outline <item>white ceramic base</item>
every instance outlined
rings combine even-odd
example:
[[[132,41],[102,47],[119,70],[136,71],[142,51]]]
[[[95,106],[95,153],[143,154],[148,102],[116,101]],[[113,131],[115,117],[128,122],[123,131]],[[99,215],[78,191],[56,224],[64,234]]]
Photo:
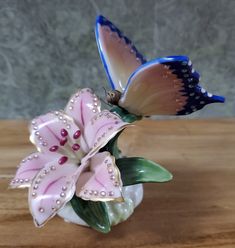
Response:
[[[121,222],[126,220],[134,211],[135,208],[139,205],[143,198],[143,188],[142,184],[137,184],[139,185],[135,185],[123,187],[123,196],[125,201],[121,203],[113,202],[106,202],[106,204],[108,211],[110,221],[111,225],[115,225]],[[65,221],[74,223],[80,225],[88,226],[74,211],[69,202],[65,207],[58,212],[58,215],[63,218],[64,218]]]

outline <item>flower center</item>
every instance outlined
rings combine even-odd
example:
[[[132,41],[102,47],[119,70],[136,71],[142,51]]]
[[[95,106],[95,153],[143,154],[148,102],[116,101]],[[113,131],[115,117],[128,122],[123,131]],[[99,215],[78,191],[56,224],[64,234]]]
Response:
[[[78,142],[81,135],[81,131],[79,130],[78,130],[73,134],[72,138],[68,135],[68,131],[62,128],[60,132],[61,138],[59,142],[59,145],[54,145],[49,148],[49,151],[52,152],[58,152],[63,155],[59,158],[58,162],[61,166],[62,165],[67,162],[67,161],[69,158],[75,160],[79,166],[82,157],[83,155],[83,153],[80,148],[79,142]]]

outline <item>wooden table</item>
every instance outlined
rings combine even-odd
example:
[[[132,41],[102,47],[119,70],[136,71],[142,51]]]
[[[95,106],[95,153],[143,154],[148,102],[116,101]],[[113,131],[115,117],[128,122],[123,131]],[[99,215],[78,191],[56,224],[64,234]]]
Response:
[[[235,119],[227,120],[178,120],[156,121],[147,120],[139,122],[138,126],[131,128],[125,132],[120,141],[121,146],[129,156],[142,156],[153,160],[163,165],[174,174],[174,179],[171,183],[161,184],[146,184],[144,201],[136,210],[134,215],[127,221],[113,228],[111,233],[105,235],[90,229],[66,223],[58,217],[53,218],[46,226],[40,229],[35,228],[28,210],[27,201],[27,190],[11,190],[7,188],[9,180],[14,173],[17,163],[34,148],[28,141],[27,123],[23,121],[0,121],[0,243],[0,247],[136,247],[167,247],[172,248],[205,247],[222,248],[235,247]]]

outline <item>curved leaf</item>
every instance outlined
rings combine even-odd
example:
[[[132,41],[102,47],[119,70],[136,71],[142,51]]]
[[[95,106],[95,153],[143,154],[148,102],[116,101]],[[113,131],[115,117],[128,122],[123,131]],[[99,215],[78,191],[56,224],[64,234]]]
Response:
[[[110,223],[105,203],[101,202],[89,201],[84,200],[74,195],[70,202],[72,207],[77,214],[81,218],[90,226],[94,229],[103,233],[108,233],[111,229]]]
[[[139,157],[133,157],[131,158],[121,158],[116,160],[116,164],[120,170],[121,176],[123,182],[123,186],[126,186],[141,183],[152,182],[156,182],[160,183],[170,181],[173,177],[171,173],[169,172],[164,168],[158,164],[152,161]]]

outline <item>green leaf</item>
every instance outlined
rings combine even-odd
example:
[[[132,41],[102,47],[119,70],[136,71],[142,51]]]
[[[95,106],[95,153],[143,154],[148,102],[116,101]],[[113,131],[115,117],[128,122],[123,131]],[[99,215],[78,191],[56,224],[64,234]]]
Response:
[[[138,116],[134,114],[130,113],[126,110],[120,107],[116,106],[114,107],[110,110],[110,111],[120,116],[121,119],[125,122],[131,123],[137,120],[139,120],[143,118],[140,116]]]
[[[101,232],[104,233],[108,233],[111,229],[110,223],[106,206],[104,202],[87,201],[80,198],[75,195],[74,196],[70,202],[72,206],[72,207],[79,217],[83,219],[87,224],[96,230]]]
[[[130,158],[121,158],[116,160],[116,164],[118,167],[120,171],[124,187],[125,186],[141,183],[152,182],[160,182],[158,183],[170,181],[173,177],[171,173],[166,170],[166,169],[154,162],[140,157],[132,157]]]

